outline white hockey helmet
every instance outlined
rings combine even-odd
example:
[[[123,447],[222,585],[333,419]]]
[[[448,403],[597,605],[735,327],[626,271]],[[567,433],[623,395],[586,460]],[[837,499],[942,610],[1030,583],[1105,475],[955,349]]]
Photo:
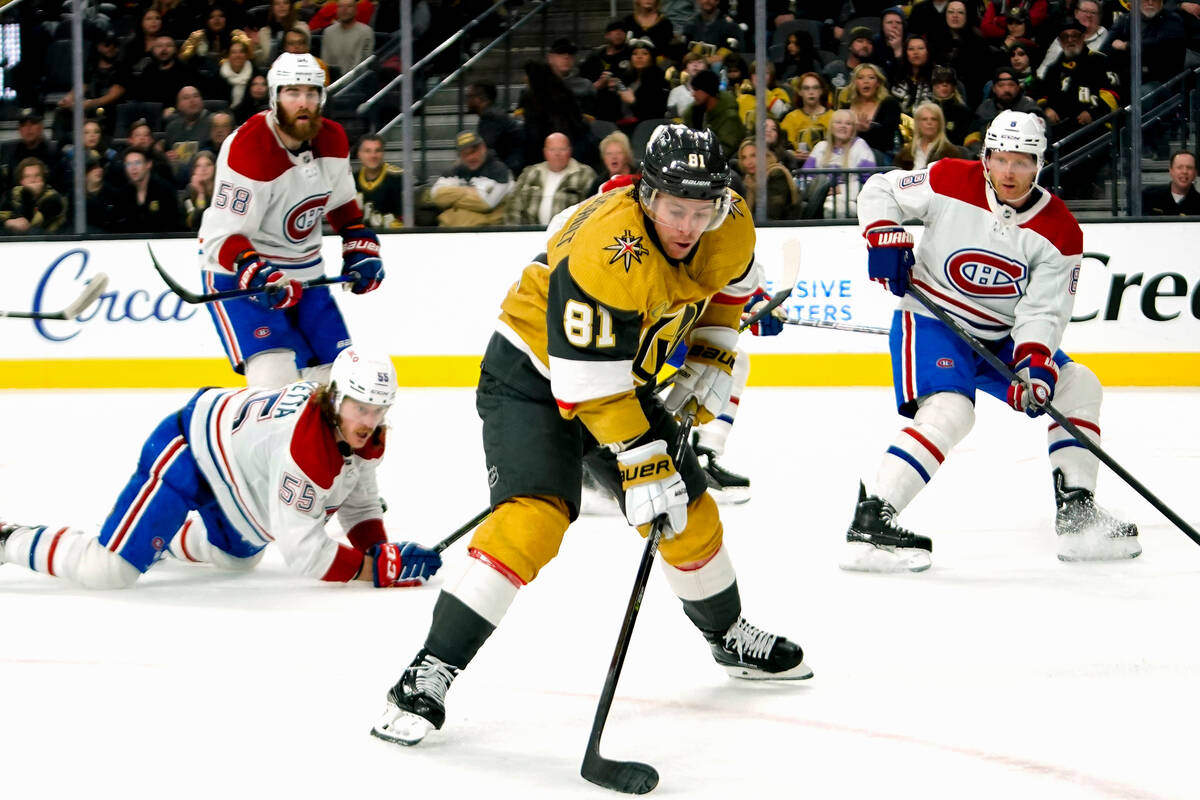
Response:
[[[1027,153],[1035,157],[1038,173],[1042,169],[1047,143],[1044,120],[1033,113],[1004,110],[999,113],[989,125],[985,134],[982,156],[986,168],[988,157],[992,151],[1001,151]]]
[[[354,346],[342,349],[333,362],[330,373],[330,383],[334,393],[333,406],[335,412],[341,408],[342,402],[347,397],[366,404],[385,407],[390,407],[394,401],[397,390],[396,372],[391,361],[387,356],[363,351]]]
[[[326,75],[323,68],[311,54],[306,53],[298,54],[285,52],[278,56],[268,71],[269,104],[272,111],[276,109],[277,99],[279,90],[286,86],[299,85],[313,86],[319,89],[321,108],[325,105],[326,95],[325,83]]]

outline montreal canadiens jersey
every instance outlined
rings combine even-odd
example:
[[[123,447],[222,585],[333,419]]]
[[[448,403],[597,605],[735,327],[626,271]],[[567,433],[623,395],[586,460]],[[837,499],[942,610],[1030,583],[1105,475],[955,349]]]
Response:
[[[276,132],[274,112],[266,111],[253,116],[229,137],[218,158],[214,181],[214,197],[201,222],[199,237],[202,269],[214,272],[236,272],[235,257],[251,246],[267,263],[296,271],[288,276],[302,281],[320,276],[323,271],[321,256],[322,220],[327,217],[335,230],[362,217],[349,165],[349,146],[343,127],[331,120],[324,120],[310,147],[297,154],[285,149]]]
[[[312,397],[319,384],[305,381],[270,390],[258,388],[206,390],[195,399],[188,437],[195,459],[208,482],[225,517],[247,543],[258,548],[275,541],[290,569],[303,575],[331,581],[348,581],[356,576],[364,560],[359,550],[339,544],[325,532],[325,523],[335,512],[351,541],[386,542],[375,472],[384,450],[383,436],[345,457]]]
[[[566,223],[549,235],[548,251],[529,264],[502,303],[497,332],[519,349],[550,385],[561,414],[567,419],[578,417],[601,444],[629,441],[650,428],[634,391],[654,379],[676,345],[697,325],[738,328],[742,307],[756,288],[753,261],[755,232],[742,199],[735,194],[732,210],[718,229],[703,234],[689,257],[677,262],[664,256],[642,211],[634,187],[598,195],[578,205]]]
[[[1057,351],[1073,308],[1082,252],[1082,230],[1063,202],[1044,190],[1030,207],[1021,211],[999,204],[985,179],[981,162],[945,158],[920,171],[892,171],[871,176],[858,196],[858,218],[864,230],[886,220],[895,225],[913,217],[923,220],[925,228],[915,252],[916,262],[911,274],[912,283],[974,335],[994,341],[1010,334],[1017,344],[1038,343]],[[929,312],[914,297],[903,296],[899,308],[929,316]]]

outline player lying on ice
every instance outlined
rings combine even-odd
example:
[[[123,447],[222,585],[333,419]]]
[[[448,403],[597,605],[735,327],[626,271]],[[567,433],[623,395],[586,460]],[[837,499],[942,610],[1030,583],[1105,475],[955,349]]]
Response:
[[[477,393],[493,512],[472,537],[467,568],[440,591],[425,644],[388,694],[386,713],[371,732],[383,739],[411,746],[444,723],[446,690],[496,628],[516,595],[557,553],[566,530],[578,513],[583,462],[620,497],[628,522],[646,533],[655,517],[668,517],[660,552],[669,587],[682,599],[684,612],[710,644],[714,659],[736,677],[801,679],[812,676],[798,645],[750,625],[743,617],[736,578],[718,512],[695,454],[687,446],[679,464],[668,450],[680,427],[672,414],[695,404],[701,422],[721,412],[730,395],[738,326],[743,306],[753,291],[754,228],[741,199],[729,190],[729,167],[713,134],[672,125],[658,127],[648,143],[641,180],[625,191],[610,191],[585,202],[561,230],[549,237],[548,252],[529,265],[503,301],[497,328],[486,349]],[[664,405],[654,393],[655,377],[676,343],[690,341],[689,355]]]
[[[275,541],[292,571],[324,581],[370,580],[378,587],[417,585],[432,576],[442,564],[439,554],[410,542],[388,543],[374,474],[386,446],[384,419],[395,397],[397,380],[389,358],[366,355],[351,346],[335,357],[328,385],[300,381],[277,389],[204,389],[160,423],[143,445],[138,465],[97,535],[65,527],[0,525],[0,560],[98,589],[127,588],[168,552],[181,560],[208,563],[223,569],[247,570],[259,563],[266,545]],[[336,512],[352,546],[341,544],[326,534],[325,523]],[[194,509],[199,518],[187,519]]]
[[[1049,402],[1098,444],[1102,387],[1093,373],[1058,349],[1072,311],[1082,251],[1082,230],[1061,200],[1036,185],[1046,147],[1043,121],[1032,114],[1003,110],[986,131],[981,162],[945,158],[918,172],[897,170],[871,176],[858,197],[858,216],[868,247],[869,275],[901,298],[889,335],[897,410],[912,420],[889,445],[869,493],[861,484],[856,514],[848,531],[844,569],[881,572],[920,571],[931,566],[931,540],[898,527],[893,520],[928,483],[950,451],[973,426],[975,391],[981,389],[1033,418],[1043,414],[1040,404]],[[1141,551],[1134,525],[1117,520],[1093,502],[1099,459],[1054,422],[1048,429],[1049,457],[1057,506],[1056,525],[1059,559],[1066,561],[1101,561],[1136,557]],[[1010,383],[906,290],[911,283],[1010,366],[1020,380]],[[898,223],[911,218],[921,219],[926,228],[914,258],[913,239]]]

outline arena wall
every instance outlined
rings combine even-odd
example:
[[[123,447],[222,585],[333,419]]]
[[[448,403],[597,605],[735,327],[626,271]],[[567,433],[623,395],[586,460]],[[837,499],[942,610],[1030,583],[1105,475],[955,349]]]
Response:
[[[146,388],[241,384],[228,365],[205,307],[183,304],[167,289],[151,265],[144,239],[76,242],[10,242],[3,245],[0,272],[0,309],[55,311],[76,297],[91,274],[108,273],[111,282],[103,298],[77,321],[0,320],[0,388]],[[470,386],[476,383],[479,360],[497,315],[499,301],[531,257],[543,249],[544,234],[536,232],[395,234],[381,237],[388,277],[378,291],[362,297],[336,291],[354,338],[392,353],[405,386]],[[1075,316],[1062,348],[1095,370],[1106,385],[1200,386],[1200,228],[1187,223],[1146,224],[1120,223],[1084,225],[1085,257],[1079,277]],[[772,279],[780,274],[784,240],[801,241],[801,277],[788,303],[797,317],[887,327],[895,298],[865,278],[865,246],[854,227],[761,228],[756,251]],[[890,385],[886,336],[791,326],[780,337],[742,337],[752,362],[751,385],[802,386]],[[162,264],[182,283],[200,292],[196,241],[190,238],[149,241]],[[324,241],[327,264],[340,264],[338,238]]]

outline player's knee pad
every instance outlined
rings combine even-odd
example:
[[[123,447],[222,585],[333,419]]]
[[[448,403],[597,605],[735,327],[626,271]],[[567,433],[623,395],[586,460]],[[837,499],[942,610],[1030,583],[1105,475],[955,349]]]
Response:
[[[235,556],[215,546],[210,546],[209,555],[211,564],[220,569],[231,571],[247,571],[255,568],[262,559],[266,548],[246,557]]]
[[[736,576],[727,548],[722,546],[706,561],[692,564],[672,565],[663,560],[662,569],[671,589],[681,600],[690,601],[704,600],[725,590],[735,582]]]
[[[964,438],[973,426],[975,418],[974,403],[966,396],[956,392],[938,392],[921,401],[913,420],[913,427],[926,436],[942,450],[943,455]]]
[[[280,387],[298,380],[300,375],[295,362],[295,353],[291,350],[278,349],[259,352],[249,358],[244,369],[247,385],[272,388]]]
[[[711,495],[707,491],[688,505],[688,520],[684,531],[669,539],[662,539],[659,550],[664,561],[673,566],[686,566],[704,563],[713,557],[721,547],[723,530],[716,504]],[[649,530],[649,526],[642,526],[644,536]]]
[[[898,510],[903,509],[932,478],[949,452],[970,431],[974,421],[974,405],[967,396],[954,392],[939,392],[922,399],[911,425],[904,427],[889,447],[880,467],[872,493],[885,498]]]
[[[1068,417],[1077,417],[1094,423],[1098,422],[1103,390],[1099,380],[1091,369],[1072,360],[1061,368],[1052,402],[1056,409]]]
[[[95,539],[89,538],[83,545],[72,570],[66,575],[88,589],[120,589],[132,586],[142,574],[139,570],[121,556],[110,551]]]
[[[561,498],[549,496],[522,496],[508,499],[496,506],[491,515],[481,524],[472,537],[470,547],[484,553],[511,571],[524,583],[532,581],[538,573],[557,553],[570,520],[567,504]]]

